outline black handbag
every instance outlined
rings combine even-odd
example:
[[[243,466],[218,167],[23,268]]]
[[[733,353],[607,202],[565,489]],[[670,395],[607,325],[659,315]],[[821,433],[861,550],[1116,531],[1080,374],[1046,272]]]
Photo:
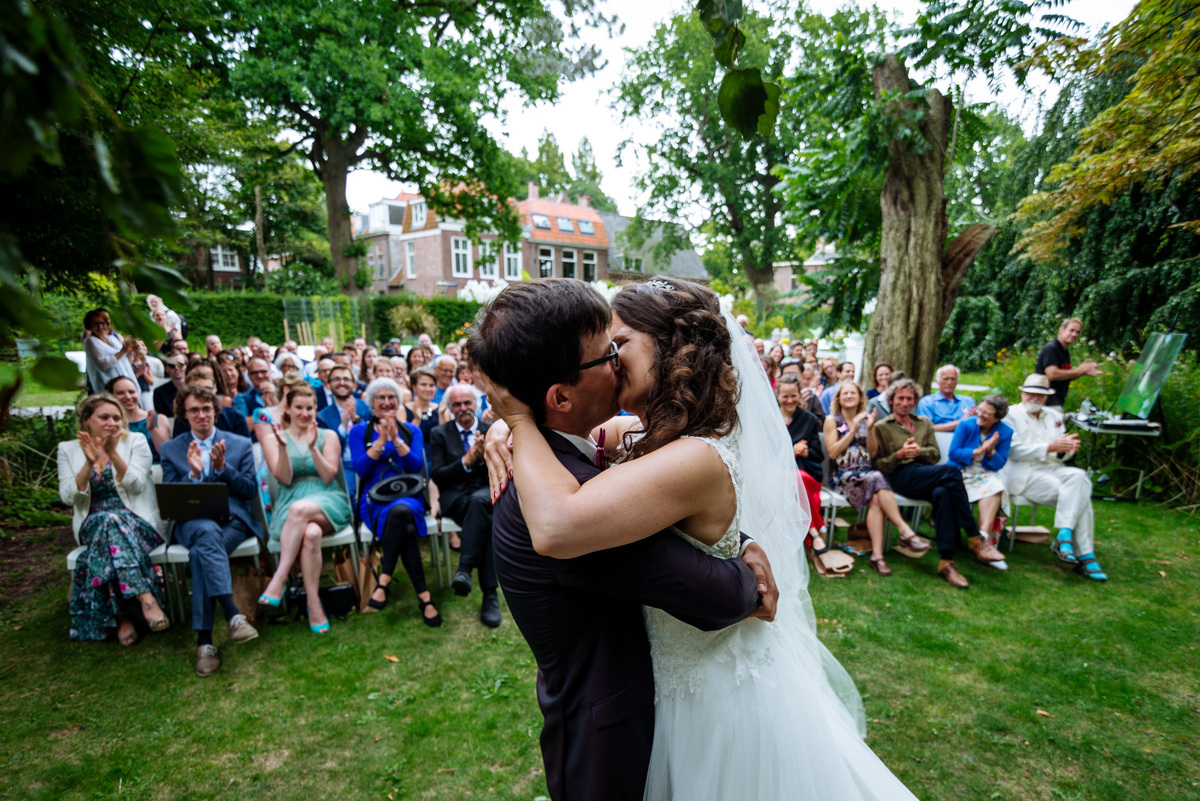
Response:
[[[420,494],[425,488],[426,480],[423,474],[403,473],[379,481],[367,491],[369,500],[374,504],[385,505],[399,499]],[[364,445],[368,446],[372,443],[377,419],[372,416],[364,432]],[[402,439],[411,447],[413,435],[406,425],[399,425],[398,432]]]

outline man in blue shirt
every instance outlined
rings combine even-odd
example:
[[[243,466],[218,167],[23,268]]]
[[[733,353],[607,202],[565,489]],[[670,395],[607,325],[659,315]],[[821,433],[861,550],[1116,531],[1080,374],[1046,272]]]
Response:
[[[938,392],[923,397],[918,404],[917,413],[932,420],[935,431],[954,431],[962,420],[975,414],[975,401],[970,397],[955,394],[959,376],[959,369],[953,365],[945,365],[937,371]]]
[[[247,366],[247,374],[251,388],[244,392],[239,394],[234,398],[232,408],[245,418],[247,427],[253,440],[253,426],[252,417],[254,412],[265,405],[261,389],[264,383],[270,383],[270,366],[266,361],[260,358],[252,358]]]
[[[851,362],[844,362],[839,367],[838,381],[825,389],[820,396],[820,402],[826,415],[829,414],[831,403],[838,386],[843,382],[853,382],[855,375],[855,365]]]

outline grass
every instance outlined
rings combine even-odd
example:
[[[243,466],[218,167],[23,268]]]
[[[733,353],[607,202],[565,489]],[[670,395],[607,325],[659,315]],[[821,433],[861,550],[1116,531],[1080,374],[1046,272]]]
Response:
[[[537,738],[542,720],[534,698],[535,663],[506,610],[502,628],[488,631],[477,622],[479,592],[463,600],[434,588],[446,625],[433,631],[420,624],[411,588],[402,579],[387,611],[334,622],[331,636],[316,638],[301,624],[263,627],[258,641],[221,648],[225,663],[215,678],[201,681],[192,674],[192,637],[185,622],[126,651],[113,644],[78,644],[67,641],[66,572],[58,569],[41,591],[12,600],[0,613],[0,708],[8,711],[0,742],[0,799],[454,798],[531,799],[546,795]],[[822,638],[857,680],[867,710],[870,745],[921,799],[1180,799],[1200,797],[1200,669],[1197,521],[1152,506],[1097,503],[1098,550],[1111,582],[1093,585],[1064,569],[1044,547],[1019,543],[1006,574],[960,559],[972,589],[958,592],[935,577],[933,556],[916,562],[892,554],[893,578],[881,579],[861,565],[848,580],[812,580]],[[62,550],[46,555],[60,567]]]
[[[80,390],[66,391],[58,390],[45,386],[26,373],[24,377],[24,383],[13,404],[17,407],[64,406],[73,407],[79,398]]]

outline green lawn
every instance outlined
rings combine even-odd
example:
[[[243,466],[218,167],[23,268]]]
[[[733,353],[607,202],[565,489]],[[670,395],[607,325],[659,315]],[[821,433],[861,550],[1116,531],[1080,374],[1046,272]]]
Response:
[[[541,718],[534,699],[534,662],[510,617],[494,632],[477,623],[479,592],[464,600],[434,589],[447,625],[434,631],[420,624],[411,588],[402,579],[387,611],[334,623],[331,636],[317,638],[302,624],[263,627],[258,641],[221,648],[226,662],[215,678],[200,681],[192,673],[193,640],[186,622],[131,649],[67,641],[66,571],[56,570],[42,591],[9,601],[0,611],[0,708],[8,712],[0,740],[0,799],[149,799],[420,798],[533,799],[546,794],[537,741]],[[936,578],[934,556],[915,562],[892,554],[893,578],[881,580],[863,565],[847,580],[812,579],[822,638],[855,678],[865,698],[871,746],[922,799],[1193,799],[1200,796],[1200,669],[1197,521],[1149,505],[1097,504],[1099,553],[1112,581],[1093,585],[1065,570],[1044,547],[1019,543],[1006,574],[961,559],[972,589],[958,592]],[[59,566],[63,550],[45,555]]]
[[[17,396],[13,405],[17,407],[65,406],[74,406],[80,396],[80,391],[62,391],[47,387],[26,374],[23,386]]]

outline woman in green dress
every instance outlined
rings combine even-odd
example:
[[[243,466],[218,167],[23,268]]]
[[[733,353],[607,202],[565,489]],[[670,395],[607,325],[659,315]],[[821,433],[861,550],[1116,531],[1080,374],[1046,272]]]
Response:
[[[272,427],[273,436],[260,437],[265,462],[279,484],[269,528],[270,540],[280,545],[278,568],[259,601],[261,605],[278,606],[285,590],[287,578],[295,562],[299,561],[306,593],[310,627],[314,633],[328,633],[329,623],[318,597],[319,580],[322,567],[321,538],[326,534],[343,529],[350,523],[351,513],[348,495],[337,479],[341,468],[341,446],[337,434],[317,427],[315,391],[306,382],[287,386],[281,424]]]

